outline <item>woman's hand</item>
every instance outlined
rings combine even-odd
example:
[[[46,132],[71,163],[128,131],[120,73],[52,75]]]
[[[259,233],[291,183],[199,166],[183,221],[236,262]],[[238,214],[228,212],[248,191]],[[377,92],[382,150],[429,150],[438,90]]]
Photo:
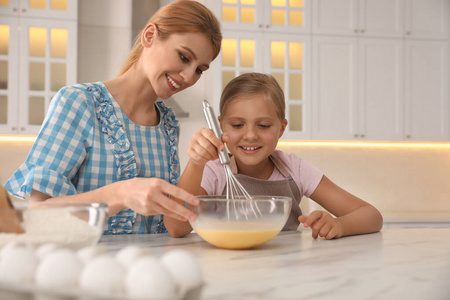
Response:
[[[189,144],[187,152],[192,162],[196,164],[201,166],[205,165],[208,161],[213,160],[218,158],[218,149],[222,150],[224,149],[224,145],[221,140],[216,137],[212,130],[206,128],[202,128],[194,134]]]
[[[195,220],[195,214],[183,206],[183,201],[194,206],[198,205],[199,201],[196,197],[182,189],[164,180],[157,178],[135,178],[128,180],[114,183],[119,190],[117,195],[121,195],[123,206],[129,208],[142,215],[148,215],[163,214],[177,219],[181,221]],[[176,201],[177,199],[182,201]]]
[[[312,212],[309,216],[299,216],[298,219],[303,225],[306,228],[310,227],[312,230],[312,237],[317,240],[318,236],[328,239],[339,238],[343,235],[342,225],[340,221],[327,212],[317,210]]]

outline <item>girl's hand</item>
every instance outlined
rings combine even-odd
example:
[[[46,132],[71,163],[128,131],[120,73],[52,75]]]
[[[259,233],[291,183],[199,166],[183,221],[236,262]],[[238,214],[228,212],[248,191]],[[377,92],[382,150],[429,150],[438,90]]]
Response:
[[[343,235],[341,222],[330,214],[328,212],[315,210],[308,216],[299,216],[298,219],[304,226],[306,228],[310,227],[312,230],[312,236],[315,240],[319,236],[328,239],[339,238]]]
[[[198,205],[199,201],[196,197],[182,189],[164,180],[157,178],[136,178],[115,183],[116,189],[111,190],[116,194],[115,198],[122,203],[114,209],[114,205],[110,205],[110,210],[113,214],[126,207],[131,209],[143,215],[150,215],[163,214],[167,216],[175,218],[181,221],[195,220],[195,214],[183,206],[183,201],[194,206]]]
[[[224,149],[224,145],[221,140],[216,137],[212,130],[206,128],[202,128],[194,134],[189,144],[187,152],[192,162],[196,164],[201,166],[205,165],[209,161],[218,158],[217,150],[220,149],[220,150]]]

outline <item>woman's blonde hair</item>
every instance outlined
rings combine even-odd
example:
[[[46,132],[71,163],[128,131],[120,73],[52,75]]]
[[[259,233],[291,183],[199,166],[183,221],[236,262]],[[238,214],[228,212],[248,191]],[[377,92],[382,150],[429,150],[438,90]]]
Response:
[[[285,100],[283,91],[277,81],[272,75],[252,72],[254,73],[245,73],[235,78],[228,83],[222,91],[220,102],[220,115],[223,116],[229,103],[236,98],[250,96],[257,94],[263,94],[266,100],[267,101],[271,101],[275,106],[278,116],[282,122],[285,118]]]
[[[213,59],[215,59],[219,53],[221,47],[222,35],[220,27],[220,23],[213,13],[201,3],[190,0],[178,0],[160,8],[149,20],[136,39],[132,50],[122,68],[119,75],[121,75],[128,71],[139,59],[143,50],[141,42],[141,36],[146,26],[150,23],[155,24],[158,32],[158,36],[163,40],[168,38],[172,33],[200,33],[205,35],[211,42],[213,49]]]

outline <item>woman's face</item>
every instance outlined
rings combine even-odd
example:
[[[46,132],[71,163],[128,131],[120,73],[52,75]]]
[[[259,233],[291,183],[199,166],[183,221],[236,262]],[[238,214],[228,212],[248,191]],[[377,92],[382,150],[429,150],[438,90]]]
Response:
[[[203,72],[207,70],[213,59],[213,50],[210,42],[205,35],[198,33],[171,34],[167,39],[161,40],[158,36],[153,27],[147,27],[143,34],[142,41],[144,48],[142,55],[143,69],[144,73],[148,78],[155,93],[159,98],[166,99],[174,94],[191,86],[199,80]]]
[[[250,95],[252,96],[240,97],[232,100],[227,106],[223,116],[220,117],[221,127],[224,133],[227,137],[227,147],[241,165],[256,166],[261,163],[265,163],[270,155],[274,150],[287,124],[286,120],[281,121],[277,113],[275,105],[271,101],[267,101],[263,94]]]

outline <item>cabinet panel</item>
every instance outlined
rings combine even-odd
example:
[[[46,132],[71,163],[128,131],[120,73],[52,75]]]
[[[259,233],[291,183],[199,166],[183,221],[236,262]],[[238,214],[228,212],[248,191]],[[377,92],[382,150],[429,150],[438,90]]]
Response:
[[[367,38],[358,40],[359,46],[358,72],[359,84],[358,101],[360,105],[359,118],[359,126],[358,137],[370,140],[402,140],[404,136],[403,131],[403,63],[403,45],[402,41],[396,40],[376,39]]]
[[[12,129],[17,130],[17,110],[18,98],[17,94],[18,88],[17,74],[18,56],[18,22],[17,18],[2,16],[0,19],[0,96],[0,132],[7,132]]]
[[[449,39],[449,17],[450,15],[449,0],[429,0],[425,1],[421,0],[407,0],[405,3],[406,25],[406,33],[407,37],[415,38],[434,39]]]
[[[313,33],[318,34],[345,35],[353,35],[357,29],[357,0],[314,0],[312,9],[313,13]]]
[[[448,118],[449,112],[449,56],[448,43],[439,41],[407,41],[406,46],[406,88],[405,95],[407,100],[406,105],[406,119],[407,129],[406,133],[409,140],[433,140],[440,141],[449,140],[449,122]]]
[[[402,37],[404,34],[404,16],[403,18],[404,9],[403,0],[361,0],[359,3],[358,33],[365,36],[376,37]]]
[[[358,130],[357,126],[358,122],[358,111],[356,98],[358,82],[356,60],[357,62],[357,41],[353,38],[323,37],[313,37],[313,49],[312,53],[313,61],[313,106],[312,135],[314,139],[353,139]]]
[[[8,0],[6,1],[0,1],[0,14],[5,15],[26,17],[39,18],[47,18],[65,20],[77,20],[78,14],[78,9],[77,0],[43,0],[39,1],[21,0]]]

